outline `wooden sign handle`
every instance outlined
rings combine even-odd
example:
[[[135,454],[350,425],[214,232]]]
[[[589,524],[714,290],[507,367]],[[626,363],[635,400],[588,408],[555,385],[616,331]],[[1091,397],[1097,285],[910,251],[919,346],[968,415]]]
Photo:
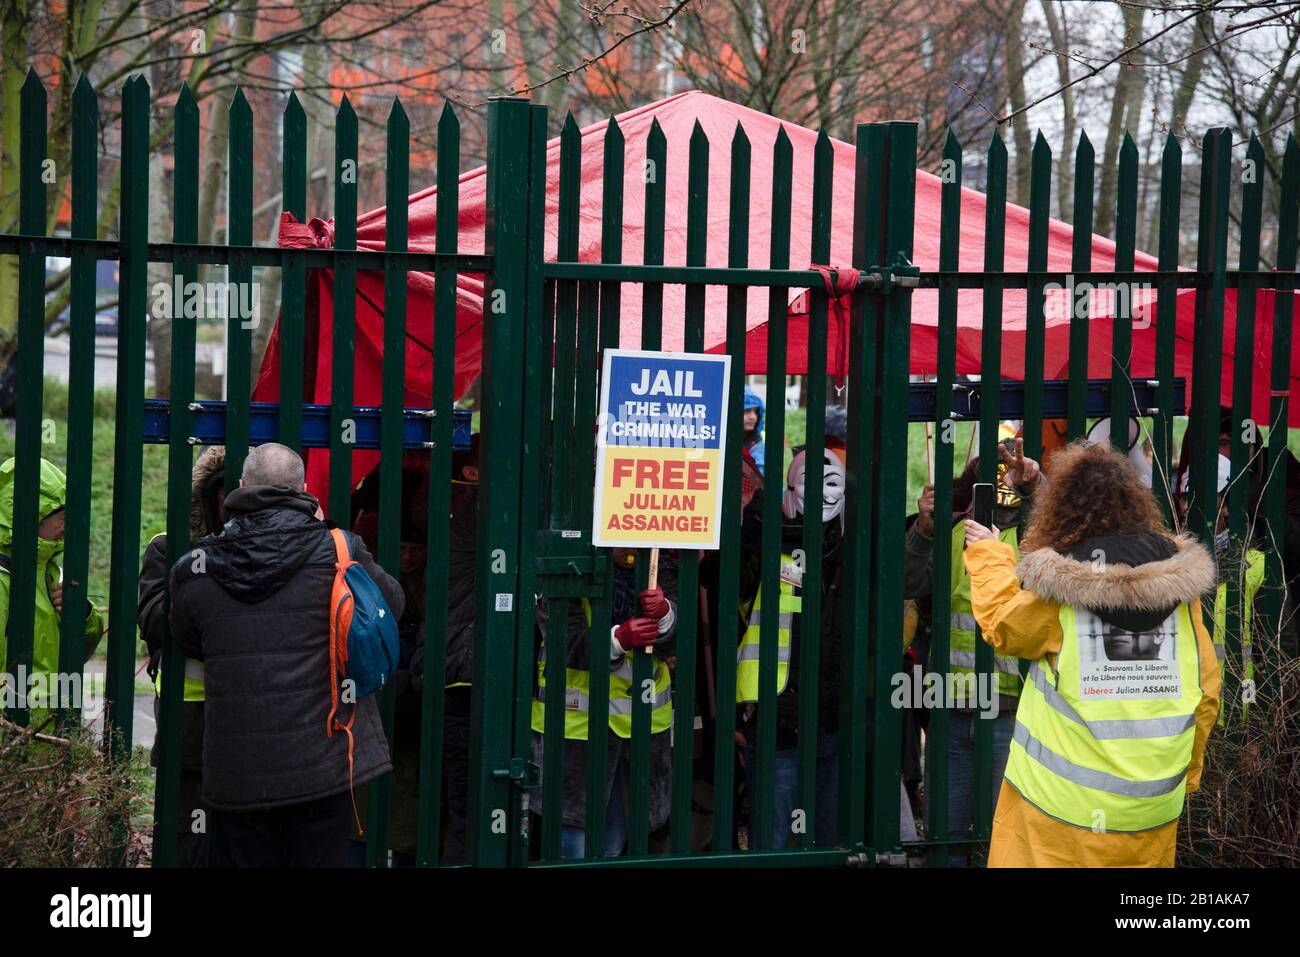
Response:
[[[647,585],[647,589],[655,589],[657,585],[659,558],[659,547],[650,548]],[[643,646],[646,653],[653,654],[653,645]]]

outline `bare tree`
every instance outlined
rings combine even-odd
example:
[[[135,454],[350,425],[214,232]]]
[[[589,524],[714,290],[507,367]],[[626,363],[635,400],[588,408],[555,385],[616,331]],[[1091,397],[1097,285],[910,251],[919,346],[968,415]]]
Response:
[[[1057,169],[1058,214],[1062,220],[1068,221],[1073,219],[1074,164],[1070,161],[1076,144],[1077,128],[1074,91],[1070,84],[1070,60],[1068,56],[1058,54],[1055,58],[1061,90],[1061,106],[1063,115]],[[1041,4],[1052,46],[1057,51],[1067,51],[1070,47],[1068,8],[1062,4],[1058,17],[1055,0],[1042,0]],[[1021,109],[1013,105],[1013,111]]]
[[[1130,124],[1136,118],[1142,89],[1141,74],[1136,63],[1131,59],[1117,65],[1105,142],[1099,159],[1101,168],[1095,209],[1094,230],[1106,236],[1111,233],[1115,220],[1115,206],[1118,177],[1118,153],[1125,130],[1136,128]],[[1128,57],[1139,57],[1141,33],[1146,8],[1139,5],[1126,5],[1122,7],[1124,20],[1123,47],[1131,48]]]

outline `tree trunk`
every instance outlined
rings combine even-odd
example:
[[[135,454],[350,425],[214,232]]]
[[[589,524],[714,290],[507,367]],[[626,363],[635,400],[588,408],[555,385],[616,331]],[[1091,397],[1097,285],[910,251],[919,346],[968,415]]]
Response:
[[[1140,96],[1141,77],[1138,68],[1121,63],[1118,68],[1104,149],[1101,155],[1101,178],[1095,209],[1094,232],[1110,237],[1114,227],[1118,169],[1118,152],[1123,134],[1126,113],[1130,112],[1135,85]],[[1124,7],[1125,32],[1121,42],[1124,47],[1129,47],[1140,40],[1145,9],[1141,7]],[[1138,55],[1131,57],[1136,61]]]
[[[1077,123],[1073,88],[1066,87],[1061,94],[1063,117],[1060,153],[1057,158],[1058,210],[1061,221],[1073,222],[1074,154],[1076,147]],[[1056,52],[1059,84],[1064,88],[1071,80],[1068,57],[1069,33],[1064,6],[1058,19],[1052,0],[1042,0],[1042,6],[1053,48]]]
[[[198,231],[200,243],[213,243],[218,241],[217,210],[223,207],[227,181],[226,173],[227,169],[229,140],[229,111],[231,96],[224,94],[213,94],[210,98],[211,102],[208,120],[208,135],[201,154],[203,159],[198,212]],[[205,281],[210,266],[201,266],[200,271],[201,281]]]
[[[306,214],[310,217],[318,211],[332,210],[334,198],[335,168],[332,143],[330,135],[334,127],[334,111],[326,90],[330,82],[327,44],[309,41],[303,45],[302,76],[305,94],[300,97],[306,120],[308,177]],[[323,196],[314,173],[317,168],[324,168]],[[303,7],[300,0],[300,7],[305,18],[309,11],[309,7]]]
[[[154,241],[169,241],[173,238],[171,225],[174,221],[172,202],[174,190],[168,188],[163,149],[156,148],[150,151],[149,164],[150,197],[147,236]],[[172,319],[155,317],[150,308],[147,322],[148,340],[153,352],[155,395],[160,398],[170,398],[171,374]],[[172,265],[167,263],[150,263],[147,270],[147,280],[151,303],[154,289],[160,284],[171,290],[174,278]],[[158,91],[164,86],[159,66],[155,65],[149,69],[151,90]],[[142,32],[148,30],[147,11],[142,10],[139,25]]]
[[[1186,134],[1186,118],[1201,77],[1205,54],[1195,54],[1187,59],[1172,100],[1169,116],[1168,129],[1170,135],[1181,136]],[[1205,46],[1209,39],[1210,16],[1204,12],[1196,18],[1187,50],[1188,54]],[[1159,217],[1158,211],[1149,218],[1147,248],[1153,251],[1157,250],[1159,239]]]
[[[1194,95],[1200,80],[1205,54],[1197,54],[1188,58],[1171,105],[1170,124],[1170,131],[1181,134],[1186,131],[1185,121]],[[1201,13],[1196,19],[1189,47],[1189,52],[1203,47],[1208,41],[1208,33],[1210,18],[1208,13]]]
[[[162,150],[156,150],[151,153],[149,161],[149,177],[151,189],[148,223],[148,236],[155,241],[170,241],[172,237],[170,225],[173,221],[172,201],[173,191],[167,187],[167,178],[164,166],[164,154]],[[172,319],[156,317],[150,308],[148,319],[148,339],[153,351],[153,365],[155,380],[155,395],[160,398],[170,398]],[[161,283],[170,290],[174,281],[172,264],[167,263],[150,263],[147,271],[150,303],[156,286]]]
[[[17,232],[19,213],[19,181],[20,115],[21,88],[24,81],[28,60],[26,34],[27,9],[25,0],[2,0],[3,13],[0,28],[0,50],[3,54],[3,66],[0,75],[0,99],[3,103],[0,133],[0,231]],[[18,277],[18,262],[15,256],[0,256],[0,369],[4,369],[17,347]]]
[[[1023,46],[1021,26],[1024,13],[1025,0],[1012,0],[1006,22],[1005,52],[1006,56],[1008,93],[1011,110],[1015,114],[1011,120],[1015,157],[1014,173],[1015,193],[1015,203],[1026,208],[1029,202],[1032,154],[1032,137],[1027,113],[1021,111],[1027,103],[1024,82]]]

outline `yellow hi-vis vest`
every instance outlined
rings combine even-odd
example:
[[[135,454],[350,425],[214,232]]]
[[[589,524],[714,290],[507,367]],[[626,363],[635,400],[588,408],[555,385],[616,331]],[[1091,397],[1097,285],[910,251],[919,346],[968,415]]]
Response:
[[[1264,563],[1264,554],[1255,548],[1246,551],[1246,566],[1244,580],[1244,597],[1241,627],[1242,631],[1241,645],[1245,648],[1251,644],[1251,628],[1253,603],[1262,584],[1265,572]],[[1218,586],[1215,603],[1213,639],[1216,656],[1221,666],[1225,656],[1226,605],[1227,601],[1227,581]]]
[[[1022,692],[1005,778],[1029,802],[1048,816],[1077,827],[1109,832],[1138,832],[1176,821],[1183,807],[1195,732],[1196,709],[1202,697],[1198,649],[1188,606],[1182,603],[1158,628],[1158,659],[1114,661],[1106,657],[1105,642],[1114,629],[1086,610],[1064,605],[1059,609],[1063,640],[1054,673],[1045,658],[1034,661]]]
[[[974,674],[977,648],[976,625],[971,603],[971,583],[963,562],[963,552],[965,545],[965,519],[954,524],[952,535],[949,662],[949,672],[956,674]],[[994,659],[994,670],[997,676],[999,694],[1013,696],[1020,695],[1021,681],[1018,657],[998,655]],[[1018,558],[1018,534],[1016,526],[999,531],[999,539],[1012,546]],[[958,706],[964,706],[960,700]]]
[[[639,648],[623,655],[616,667],[611,667],[609,693],[609,726],[621,738],[632,738],[633,680],[633,655],[646,653]],[[565,738],[587,741],[590,683],[590,671],[566,667],[565,680]],[[651,714],[651,733],[668,731],[672,723],[671,679],[666,662],[658,657],[654,657],[654,690]],[[531,726],[533,731],[545,733],[546,649],[543,641],[538,653],[537,664],[537,690],[531,706]],[[601,635],[608,641],[608,630],[602,630],[599,634],[591,633],[591,655],[607,654]],[[591,606],[585,598],[581,602],[589,633],[591,628]]]
[[[801,582],[801,574],[793,557],[782,553],[779,587],[778,622],[777,682],[776,694],[783,693],[788,683],[794,616],[802,612],[802,597],[795,593]],[[737,651],[736,703],[756,702],[759,698],[760,643],[762,613],[761,606],[762,589],[761,584],[752,606],[746,629]]]
[[[200,702],[205,700],[204,673],[204,667],[203,663],[194,659],[186,658],[183,696],[184,702]],[[160,698],[163,692],[162,675],[162,668],[160,664],[155,679],[155,687],[156,693]]]
[[[1253,680],[1253,661],[1250,656],[1253,609],[1254,600],[1262,584],[1265,573],[1264,554],[1259,550],[1249,548],[1246,552],[1246,565],[1244,579],[1244,597],[1241,621],[1241,645],[1245,666],[1242,677],[1247,680]],[[1219,662],[1221,677],[1226,653],[1226,627],[1227,581],[1219,585],[1216,593],[1212,639],[1216,657]],[[1222,701],[1218,725],[1223,727]],[[1246,713],[1249,706],[1243,702],[1242,711]]]

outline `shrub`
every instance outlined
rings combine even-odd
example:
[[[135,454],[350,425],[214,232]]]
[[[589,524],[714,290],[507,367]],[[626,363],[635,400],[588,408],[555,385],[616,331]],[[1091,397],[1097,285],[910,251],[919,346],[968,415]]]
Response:
[[[107,763],[93,731],[79,725],[62,733],[67,737],[47,733],[50,720],[27,730],[0,718],[0,865],[19,867],[101,867],[120,862],[126,866],[138,866],[148,853],[147,819],[152,815],[148,760],[136,760],[116,770]]]

